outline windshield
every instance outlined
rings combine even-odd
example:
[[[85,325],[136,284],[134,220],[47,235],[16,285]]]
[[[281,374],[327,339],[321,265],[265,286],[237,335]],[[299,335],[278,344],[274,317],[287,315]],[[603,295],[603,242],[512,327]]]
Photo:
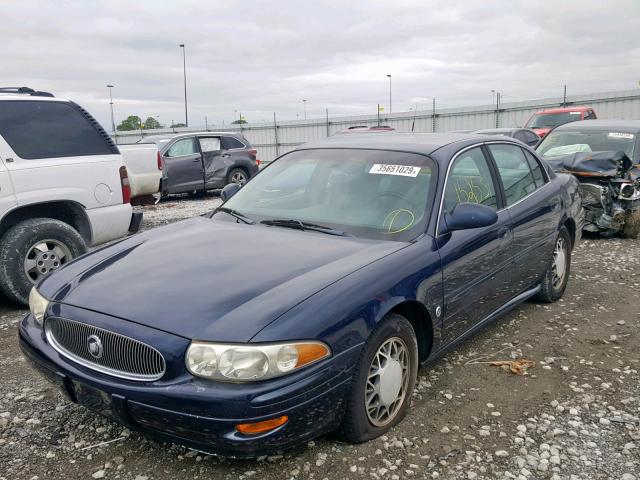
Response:
[[[633,159],[635,140],[635,135],[630,133],[611,131],[595,131],[590,129],[582,131],[555,131],[550,133],[535,150],[544,157],[567,155],[580,152],[624,151],[629,158]]]
[[[431,208],[435,178],[433,161],[423,155],[385,151],[339,149],[293,151],[272,163],[223,205],[257,222],[276,219],[292,219],[332,228],[359,237],[400,241],[409,241],[424,232]]]
[[[553,128],[568,123],[581,120],[581,114],[580,110],[575,112],[550,113],[548,114],[537,114],[532,117],[525,127],[529,128]]]

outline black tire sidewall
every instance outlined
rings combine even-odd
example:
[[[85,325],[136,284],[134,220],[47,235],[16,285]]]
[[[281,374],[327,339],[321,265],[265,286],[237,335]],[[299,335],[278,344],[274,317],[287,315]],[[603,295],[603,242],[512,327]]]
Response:
[[[15,225],[6,232],[0,241],[0,289],[9,299],[19,303],[27,304],[29,292],[34,285],[24,271],[24,259],[29,249],[39,241],[47,239],[57,240],[65,245],[74,259],[87,251],[86,245],[80,234],[71,226],[58,220],[42,218],[37,218],[23,221]]]
[[[342,434],[347,441],[354,443],[364,442],[382,435],[401,421],[405,416],[410,404],[418,372],[418,350],[416,336],[412,326],[404,317],[396,314],[389,314],[370,336],[363,348],[359,362],[356,368],[350,393],[347,399],[346,409],[342,425]],[[382,427],[375,426],[369,422],[365,408],[364,397],[366,382],[370,366],[374,356],[382,343],[392,337],[399,337],[404,341],[409,351],[410,361],[409,386],[407,393],[401,408],[393,421]]]

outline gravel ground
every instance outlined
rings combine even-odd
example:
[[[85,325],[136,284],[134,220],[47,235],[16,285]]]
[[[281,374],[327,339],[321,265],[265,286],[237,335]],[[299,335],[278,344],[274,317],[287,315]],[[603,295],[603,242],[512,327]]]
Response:
[[[543,479],[640,479],[640,308],[640,241],[587,238],[575,249],[570,283],[563,300],[550,306],[527,302],[421,373],[411,409],[406,419],[386,436],[362,445],[347,445],[328,435],[282,455],[243,461],[206,455],[182,447],[154,442],[68,402],[25,363],[16,344],[17,323],[26,311],[0,305],[0,368],[3,388],[0,393],[0,479],[69,479],[114,478],[135,480],[168,479],[319,479],[365,478],[398,480],[408,478],[474,479],[497,478]],[[219,203],[217,196],[198,200],[179,198],[145,209],[144,229],[204,213]],[[490,360],[528,359],[537,363],[525,376],[514,375],[505,367],[490,366]]]

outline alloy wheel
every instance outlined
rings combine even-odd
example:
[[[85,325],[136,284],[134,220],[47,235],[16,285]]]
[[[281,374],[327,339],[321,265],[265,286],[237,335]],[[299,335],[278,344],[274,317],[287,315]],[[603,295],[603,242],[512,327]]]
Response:
[[[231,177],[231,181],[241,186],[242,186],[247,182],[247,178],[245,174],[244,173],[240,171],[235,171]]]
[[[560,237],[556,241],[553,257],[552,272],[552,284],[555,289],[559,289],[562,285],[566,274],[567,260],[567,246],[564,238]]]
[[[368,419],[375,427],[382,427],[393,421],[403,405],[409,386],[410,357],[408,349],[404,341],[398,337],[393,337],[386,340],[378,349],[369,368],[365,390],[365,408]]]
[[[49,239],[39,241],[28,249],[24,262],[24,270],[30,281],[34,284],[58,268],[72,259],[71,253],[68,247],[63,243],[57,240]]]

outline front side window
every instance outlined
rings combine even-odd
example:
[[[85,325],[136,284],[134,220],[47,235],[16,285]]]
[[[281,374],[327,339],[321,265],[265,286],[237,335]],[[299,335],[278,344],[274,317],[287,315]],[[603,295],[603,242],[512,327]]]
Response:
[[[444,209],[450,213],[461,203],[478,203],[497,209],[497,200],[495,187],[487,161],[480,147],[478,147],[464,152],[458,156],[451,167],[447,181],[444,196]]]
[[[195,154],[199,153],[195,138],[191,137],[191,138],[182,139],[177,141],[169,148],[165,154],[166,157],[177,157]]]
[[[225,207],[233,209],[258,222],[279,219],[301,221],[329,227],[360,237],[399,241],[408,241],[424,233],[432,208],[435,182],[435,163],[424,155],[387,151],[336,149],[293,151],[277,160],[248,183],[226,203]]]
[[[501,179],[505,193],[507,206],[512,205],[531,193],[537,188],[533,173],[525,156],[523,150],[519,147],[514,145],[498,144],[490,144],[488,147],[493,157]]]
[[[115,154],[117,149],[111,146],[106,137],[79,109],[69,102],[45,101],[3,101],[0,105],[0,134],[19,157],[23,159],[36,159]]]

